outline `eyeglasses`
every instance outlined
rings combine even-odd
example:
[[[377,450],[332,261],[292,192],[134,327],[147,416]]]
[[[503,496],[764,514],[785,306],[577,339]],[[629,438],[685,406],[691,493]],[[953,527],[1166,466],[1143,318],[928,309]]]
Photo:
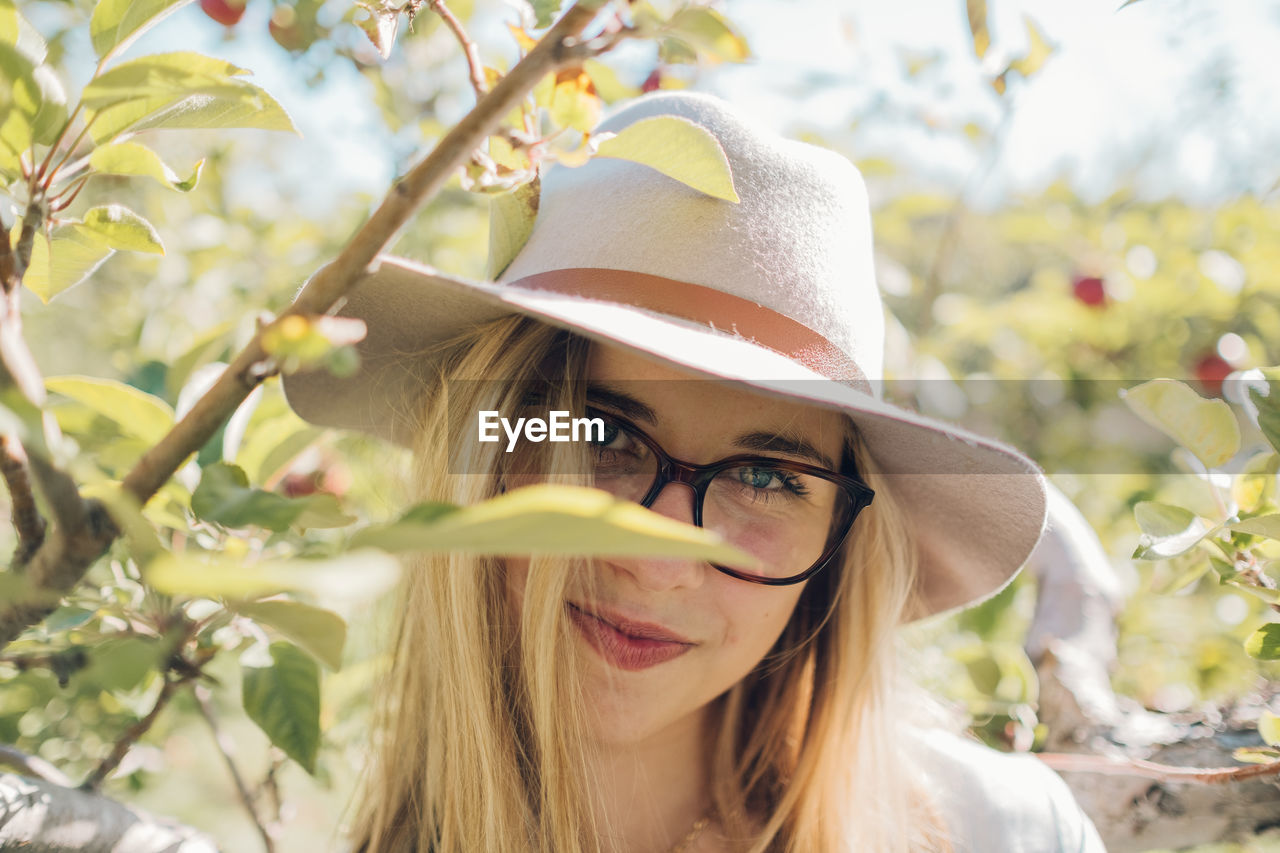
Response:
[[[758,558],[763,568],[758,574],[712,564],[719,571],[745,581],[769,585],[788,585],[805,581],[826,566],[842,546],[858,513],[872,502],[874,492],[857,477],[790,460],[750,455],[731,456],[707,465],[695,465],[672,458],[646,433],[623,419],[588,406],[588,415],[605,422],[603,441],[589,444],[596,487],[650,508],[667,483],[680,483],[694,491],[693,524],[719,533],[726,542]]]

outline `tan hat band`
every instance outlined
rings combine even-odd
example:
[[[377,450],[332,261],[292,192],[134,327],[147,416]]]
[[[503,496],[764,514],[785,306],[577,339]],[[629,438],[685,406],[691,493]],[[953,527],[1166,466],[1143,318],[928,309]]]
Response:
[[[694,322],[717,331],[733,333],[791,359],[817,373],[869,394],[873,392],[865,373],[848,355],[817,332],[780,313],[749,300],[708,287],[648,274],[622,270],[591,268],[572,268],[539,273],[510,282],[508,286],[551,292],[628,305]]]

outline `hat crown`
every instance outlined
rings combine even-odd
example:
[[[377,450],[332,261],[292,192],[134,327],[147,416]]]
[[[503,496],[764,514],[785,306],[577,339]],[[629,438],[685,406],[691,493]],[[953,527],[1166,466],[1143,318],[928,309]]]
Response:
[[[713,198],[642,164],[598,156],[579,168],[552,167],[543,179],[538,216],[528,242],[501,278],[508,282],[556,270],[594,268],[640,273],[706,287],[760,304],[818,333],[852,360],[869,380],[882,377],[884,314],[875,281],[869,204],[861,173],[845,158],[824,148],[785,139],[753,123],[716,98],[690,93],[658,93],[634,101],[602,124],[598,130],[617,132],[641,119],[671,114],[701,125],[719,141],[729,162],[739,203]]]

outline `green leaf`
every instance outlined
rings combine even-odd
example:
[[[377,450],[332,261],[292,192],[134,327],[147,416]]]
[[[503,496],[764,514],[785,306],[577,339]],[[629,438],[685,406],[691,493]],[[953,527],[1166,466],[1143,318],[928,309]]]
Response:
[[[1225,401],[1205,399],[1184,383],[1169,379],[1156,379],[1121,392],[1122,398],[1143,420],[1168,435],[1191,452],[1208,468],[1216,468],[1231,459],[1240,448],[1240,432],[1232,410]]]
[[[540,180],[536,177],[530,182],[519,186],[513,192],[490,196],[490,219],[488,266],[487,278],[496,280],[525,245],[532,230],[536,217],[540,199]]]
[[[1265,709],[1260,716],[1258,724],[1258,730],[1265,743],[1273,747],[1280,747],[1280,717]]]
[[[1201,578],[1212,568],[1213,564],[1209,555],[1199,548],[1176,556],[1169,564],[1170,574],[1165,577],[1162,583],[1153,586],[1152,592],[1162,595],[1173,594],[1185,588]]]
[[[133,141],[100,146],[91,153],[89,163],[92,168],[102,174],[149,177],[171,189],[188,192],[196,186],[205,160],[198,161],[191,177],[182,180],[153,150]]]
[[[146,518],[136,499],[124,491],[118,483],[104,481],[85,486],[81,490],[83,497],[99,499],[108,511],[112,519],[125,536],[131,554],[139,565],[145,565],[157,556],[165,552],[165,548],[151,523]]]
[[[18,14],[12,0],[0,0],[0,43],[16,46],[19,34]]]
[[[730,165],[718,140],[707,130],[694,122],[676,116],[656,116],[635,122],[613,137],[601,143],[596,156],[618,158],[646,165],[707,195],[736,203],[740,200],[734,188]]]
[[[1241,520],[1227,525],[1231,530],[1272,539],[1280,539],[1280,514],[1270,514]]]
[[[243,93],[244,81],[233,79],[250,72],[231,63],[192,52],[173,52],[146,56],[123,63],[92,79],[84,88],[81,98],[84,107],[95,111],[120,102],[166,98],[170,101],[196,94],[222,95],[235,97]]]
[[[15,44],[0,39],[0,147],[0,168],[10,171],[15,170],[18,156],[28,151],[34,143],[49,144],[67,120],[65,91],[53,70]]]
[[[1135,518],[1146,537],[1133,556],[1138,559],[1151,560],[1166,559],[1186,552],[1196,545],[1207,531],[1203,522],[1193,513],[1183,508],[1155,502],[1144,501],[1134,505]]]
[[[158,642],[138,637],[124,637],[99,643],[89,650],[90,662],[82,674],[91,683],[111,691],[126,692],[133,690],[141,685],[149,673],[159,668],[164,647]]]
[[[267,600],[252,602],[235,602],[228,605],[233,611],[276,629],[309,653],[331,670],[340,670],[347,629],[345,621],[334,612],[300,602],[288,600]]]
[[[535,27],[539,29],[551,26],[560,11],[562,0],[530,0],[536,18]]]
[[[270,646],[272,665],[264,667],[242,665],[242,694],[244,707],[249,717],[259,726],[272,742],[292,758],[309,773],[314,774],[316,756],[320,739],[320,674],[316,661],[291,644],[277,641]]]
[[[90,34],[94,50],[100,60],[124,50],[138,37],[191,0],[101,0],[95,8],[90,21]]]
[[[1244,647],[1247,654],[1254,658],[1262,660],[1275,660],[1280,659],[1280,623],[1268,623],[1257,630],[1245,640]]]
[[[122,205],[110,204],[89,209],[84,215],[82,226],[99,236],[106,245],[113,249],[164,255],[164,248],[155,229],[148,221]]]
[[[315,527],[341,527],[355,520],[339,512],[335,496],[321,494],[292,499],[250,486],[245,472],[237,466],[220,462],[204,467],[200,482],[192,496],[191,509],[198,517],[233,528],[255,525],[279,532],[286,530],[292,525]]]
[[[544,484],[517,489],[479,504],[458,509],[436,503],[417,508],[396,523],[364,529],[352,536],[351,547],[376,547],[391,551],[464,551],[491,555],[548,554],[616,556],[648,555],[702,559],[721,564],[748,568],[759,565],[755,558],[726,544],[713,532],[668,518],[599,490],[574,486]]]
[[[126,132],[133,133],[151,129],[220,129],[245,128],[298,133],[289,116],[282,106],[263,90],[246,82],[240,82],[241,92],[233,96],[206,94],[193,95],[176,100],[168,97],[159,97],[119,103],[97,112],[90,131],[95,142],[100,143],[114,139]]]
[[[172,408],[165,402],[134,387],[118,381],[84,376],[70,375],[45,379],[46,390],[71,398],[118,425],[122,433],[154,445],[174,426],[175,418]]]
[[[51,241],[39,232],[34,238],[31,260],[22,283],[45,302],[88,278],[114,251],[98,234],[79,223],[72,223],[53,229]]]
[[[393,586],[399,576],[400,568],[396,559],[377,550],[350,551],[334,558],[267,560],[251,565],[220,554],[171,553],[159,557],[144,569],[144,576],[150,586],[165,593],[207,597],[250,598],[281,593],[300,593],[346,602],[356,599],[374,599]]]
[[[703,6],[695,6],[682,9],[671,18],[666,28],[669,34],[696,48],[704,56],[714,61],[743,61],[751,55],[744,38],[733,30],[722,16],[713,9]]]

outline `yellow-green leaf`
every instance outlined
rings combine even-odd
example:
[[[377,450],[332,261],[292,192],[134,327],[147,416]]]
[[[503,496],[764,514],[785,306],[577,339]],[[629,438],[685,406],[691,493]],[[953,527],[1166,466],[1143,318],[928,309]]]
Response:
[[[205,597],[251,598],[286,592],[300,593],[347,602],[354,600],[375,598],[391,588],[399,577],[399,565],[395,558],[385,553],[372,549],[348,552],[329,559],[285,559],[264,561],[250,565],[220,554],[171,553],[160,556],[143,570],[148,585],[166,593]]]
[[[1232,758],[1239,762],[1257,764],[1270,764],[1280,760],[1280,750],[1271,748],[1258,748],[1240,747],[1233,751]]]
[[[1280,659],[1280,623],[1268,623],[1257,630],[1246,639],[1244,646],[1246,653],[1257,659],[1266,660],[1275,660]]]
[[[674,116],[657,116],[637,121],[599,145],[597,156],[618,158],[645,165],[712,197],[736,203],[740,200],[734,188],[731,167],[720,143],[709,131],[692,121]]]
[[[670,34],[696,48],[702,56],[714,62],[727,61],[742,61],[750,56],[750,51],[744,38],[733,30],[722,16],[713,9],[703,6],[693,6],[681,10],[670,19],[666,28]]]
[[[1143,420],[1168,435],[1191,452],[1208,468],[1218,467],[1232,458],[1240,448],[1240,431],[1234,415],[1229,405],[1223,401],[1205,399],[1184,383],[1170,379],[1156,379],[1121,392],[1122,398]]]
[[[987,21],[987,7],[986,0],[966,0],[967,18],[975,53],[978,59],[983,59],[990,45],[990,36]]]
[[[100,143],[114,139],[126,132],[134,133],[150,129],[214,129],[247,128],[298,133],[291,119],[282,106],[263,90],[247,82],[241,81],[234,94],[197,94],[177,99],[165,96],[116,103],[96,113],[90,132],[95,142]]]
[[[99,173],[115,175],[149,177],[171,189],[186,192],[194,188],[197,184],[204,161],[198,161],[190,178],[183,179],[166,164],[154,150],[133,141],[100,146],[90,154],[90,166]]]
[[[175,418],[172,408],[160,399],[119,381],[83,376],[69,375],[45,379],[46,390],[72,399],[119,425],[123,433],[150,444],[158,442],[174,426]]]
[[[1280,514],[1269,514],[1245,519],[1227,525],[1231,530],[1274,539],[1280,539]]]
[[[33,244],[31,260],[23,279],[24,285],[46,302],[63,291],[83,281],[93,273],[114,251],[97,233],[77,222],[55,228],[50,242],[43,234],[36,234]]]
[[[248,602],[233,602],[228,605],[231,610],[274,628],[315,657],[328,668],[335,671],[341,668],[342,656],[347,630],[346,622],[334,612],[297,601],[283,599]]]
[[[426,521],[413,515],[400,521],[360,531],[352,537],[351,547],[376,547],[391,551],[460,551],[498,555],[540,553],[588,556],[628,556],[643,555],[694,558],[747,569],[759,566],[755,558],[727,544],[713,532],[671,519],[599,490],[574,486],[545,484],[520,488],[474,506],[451,510]]]
[[[104,243],[114,249],[164,255],[164,248],[154,227],[139,215],[119,204],[110,204],[86,210],[82,223],[83,227],[98,235]]]
[[[1276,747],[1280,747],[1280,716],[1277,715],[1265,709],[1260,716],[1258,724],[1258,730],[1263,739],[1269,746]]]
[[[101,0],[95,8],[90,21],[90,35],[95,53],[101,59],[124,50],[132,41],[191,0]]]
[[[534,225],[540,199],[540,180],[536,177],[530,182],[519,186],[512,192],[491,196],[488,265],[487,277],[497,279],[525,245]]]
[[[1253,512],[1265,501],[1270,500],[1275,493],[1277,475],[1280,471],[1280,454],[1272,451],[1264,451],[1253,456],[1235,477],[1232,484],[1232,496],[1241,512]]]
[[[82,103],[86,108],[98,110],[119,102],[163,98],[173,100],[195,94],[227,95],[234,96],[243,92],[244,81],[234,79],[250,72],[231,63],[192,52],[173,52],[150,55],[122,63],[91,80],[82,91]]]
[[[1055,48],[1045,38],[1043,34],[1033,20],[1028,16],[1024,16],[1024,22],[1027,33],[1029,45],[1027,53],[1022,57],[1010,63],[1010,68],[1019,72],[1025,77],[1030,77],[1038,71],[1052,54]]]
[[[562,71],[556,75],[550,105],[550,117],[558,127],[574,129],[587,134],[599,123],[602,107],[602,103],[588,74],[581,68]]]

